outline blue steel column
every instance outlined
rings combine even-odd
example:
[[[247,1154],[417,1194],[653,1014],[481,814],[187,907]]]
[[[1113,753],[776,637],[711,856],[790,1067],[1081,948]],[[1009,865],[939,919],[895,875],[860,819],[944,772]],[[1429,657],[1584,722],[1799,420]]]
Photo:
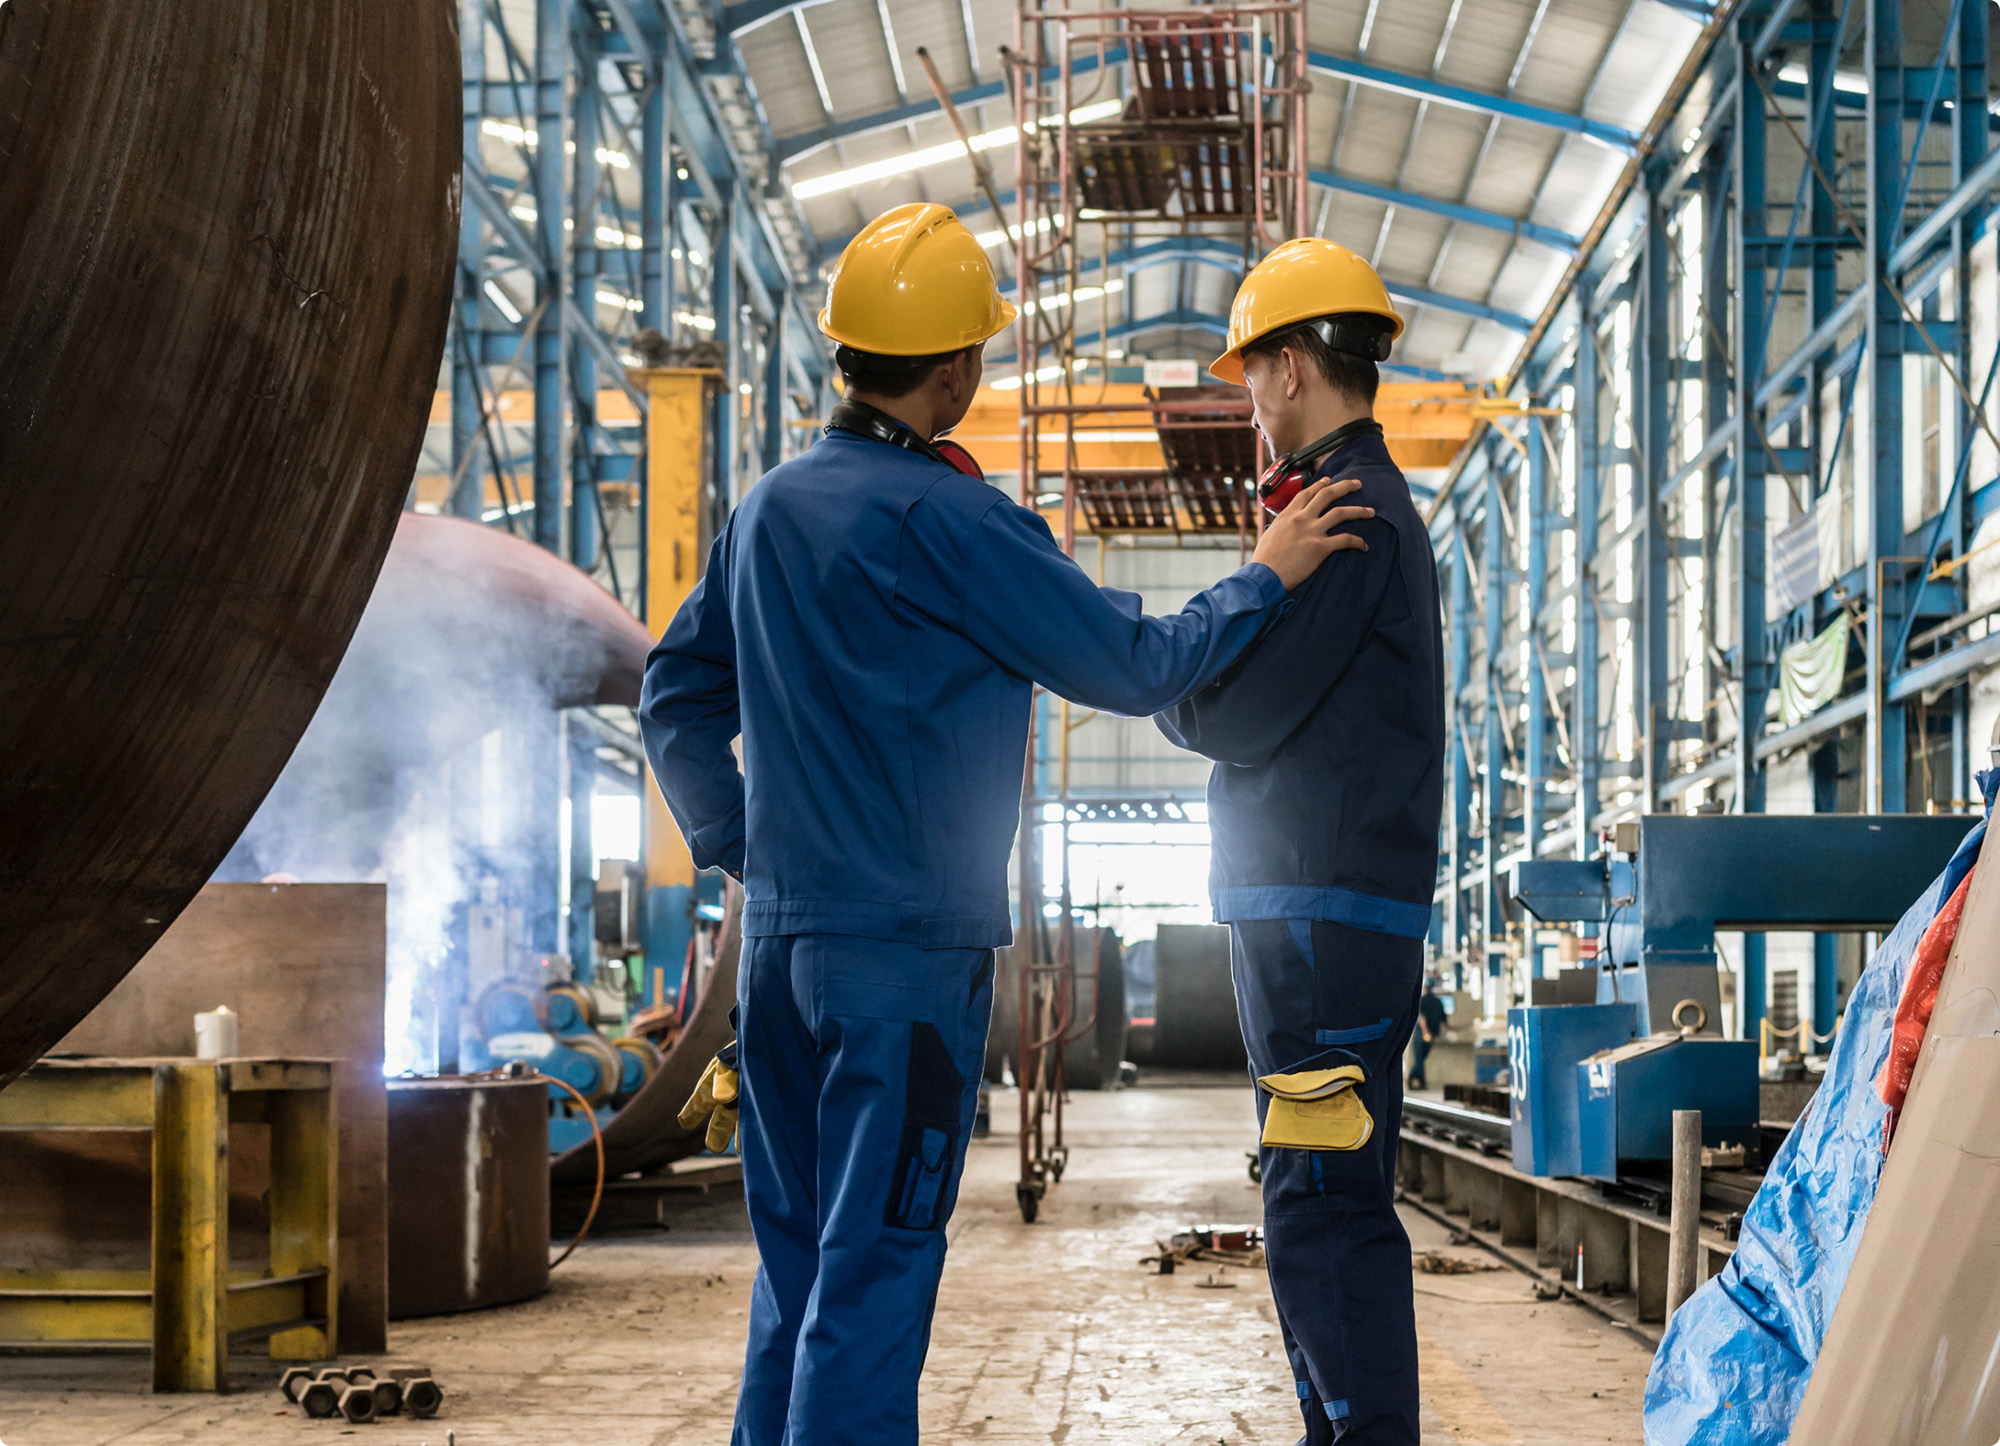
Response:
[[[1807,109],[1818,124],[1810,139],[1823,175],[1835,175],[1835,82],[1838,13],[1833,0],[1810,0],[1811,42],[1808,57]],[[1823,1034],[1830,1028],[1838,1008],[1837,935],[1824,933],[1813,935],[1813,1028]],[[1814,334],[1838,304],[1836,253],[1832,247],[1820,246],[1815,247],[1808,286],[1807,334]],[[1809,489],[1832,475],[1830,451],[1833,439],[1820,427],[1820,402],[1827,382],[1824,352],[1807,367],[1809,408],[1816,445]],[[1814,812],[1838,812],[1837,782],[1838,732],[1810,754]],[[1811,234],[1816,237],[1836,235],[1838,224],[1833,197],[1816,176],[1808,191]],[[1813,496],[1811,505],[1833,505],[1828,497]],[[1816,626],[1818,619],[1809,612],[1808,623]]]
[[[1984,4],[1962,4],[1955,53],[1957,95],[1954,113],[1952,172],[1953,192],[1985,160],[1989,147],[1987,62],[1991,13]],[[1981,386],[1991,357],[1974,357],[1972,342],[1972,292],[1969,257],[1982,225],[1975,206],[1954,225],[1958,372],[1973,389]],[[1975,762],[1972,751],[1985,747],[1985,740],[1972,738],[1969,717],[1970,688],[1960,687],[1951,691],[1955,740],[1952,798],[1976,798],[1973,776],[1987,761],[1982,752]],[[1964,556],[1976,526],[1967,486],[1955,489],[1954,515],[1947,524],[1956,555]],[[1961,397],[1957,403],[1956,441],[1961,450],[1971,447],[1978,423]]]
[[[1500,671],[1505,630],[1505,580],[1507,568],[1502,507],[1503,476],[1489,441],[1486,462],[1485,516],[1483,525],[1482,570],[1484,574],[1484,735],[1482,744],[1484,847],[1482,855],[1479,932],[1483,978],[1498,972],[1492,952],[1495,938],[1503,932],[1497,862],[1505,851],[1506,823],[1504,682]]]
[[[643,102],[641,174],[641,323],[665,336],[671,336],[667,292],[667,199],[673,165],[668,127],[665,78],[662,67],[654,70]]]
[[[446,510],[453,515],[478,520],[483,514],[485,471],[477,459],[479,408],[475,369],[481,364],[483,351],[482,308],[483,253],[481,221],[477,207],[467,203],[462,209],[457,265],[457,332],[450,356],[452,383],[451,418],[451,476],[456,479],[446,500]],[[485,27],[481,0],[460,0],[460,24],[463,106],[463,154],[468,167],[476,164],[481,153],[481,123],[484,111]]]
[[[1869,432],[1871,488],[1868,511],[1868,584],[1874,604],[1866,633],[1867,717],[1864,771],[1864,809],[1869,812],[1903,812],[1905,805],[1906,751],[1904,706],[1887,700],[1889,649],[1901,632],[1909,597],[1896,559],[1903,551],[1903,313],[1893,293],[1880,281],[1897,238],[1904,159],[1904,97],[1902,0],[1867,0],[1867,220],[1870,296],[1866,358],[1871,419]]]
[[[534,345],[535,379],[534,444],[534,541],[552,552],[563,553],[564,498],[563,493],[564,381],[563,332],[566,193],[565,188],[566,92],[569,58],[565,0],[536,0],[537,41],[534,61],[537,141],[534,160],[537,248],[541,256],[543,275],[536,300],[540,310]]]
[[[580,47],[573,99],[574,118],[573,199],[571,242],[572,293],[582,317],[594,326],[597,315],[596,293],[600,259],[596,232],[602,165],[598,155],[602,100],[595,56]],[[589,980],[594,962],[595,853],[592,820],[596,779],[594,752],[588,735],[566,725],[569,816],[567,947],[577,978]],[[571,561],[586,572],[597,566],[599,542],[595,474],[597,366],[592,350],[578,339],[569,350],[572,413],[569,540]]]
[[[1738,89],[1733,141],[1733,210],[1730,249],[1734,259],[1735,305],[1730,327],[1735,379],[1732,409],[1738,421],[1731,492],[1736,503],[1736,653],[1739,693],[1734,812],[1762,812],[1765,803],[1764,772],[1754,756],[1769,695],[1769,668],[1765,656],[1766,458],[1755,416],[1755,394],[1764,370],[1764,357],[1754,353],[1766,336],[1768,253],[1763,245],[1767,228],[1766,116],[1762,90],[1746,79],[1757,62],[1751,44],[1763,21],[1739,21],[1738,65],[1746,80]],[[1742,972],[1737,1014],[1744,1037],[1756,1038],[1768,1004],[1765,937],[1760,933],[1744,933],[1742,937]]]
[[[1529,416],[1526,428],[1528,453],[1524,483],[1525,496],[1521,512],[1527,527],[1525,676],[1526,732],[1524,751],[1523,812],[1525,829],[1524,846],[1529,857],[1539,856],[1547,808],[1549,697],[1544,675],[1542,612],[1546,604],[1549,532],[1546,435],[1542,417]],[[1529,406],[1541,406],[1542,398],[1530,395]]]
[[[714,444],[716,527],[718,532],[728,511],[737,501],[740,441],[737,420],[740,404],[741,359],[734,241],[737,203],[733,195],[718,208],[711,257],[711,311],[715,325],[714,338],[725,349],[725,380],[715,400]]]
[[[1448,876],[1451,936],[1462,961],[1470,964],[1472,931],[1465,911],[1465,876],[1470,860],[1471,801],[1473,790],[1471,764],[1466,750],[1465,699],[1471,680],[1470,626],[1471,614],[1467,548],[1462,519],[1454,520],[1448,541],[1451,660],[1451,680],[1448,704],[1449,748],[1452,761],[1450,855]],[[1464,987],[1464,964],[1461,965],[1460,987]]]
[[[1596,852],[1593,823],[1598,812],[1601,770],[1599,681],[1600,645],[1594,561],[1598,552],[1601,493],[1600,369],[1598,319],[1580,296],[1577,360],[1575,366],[1576,411],[1575,548],[1577,567],[1574,663],[1576,678],[1572,694],[1571,738],[1574,755],[1576,858],[1587,858]]]
[[[1747,814],[1765,811],[1765,770],[1756,758],[1756,743],[1762,735],[1771,682],[1766,635],[1767,459],[1754,400],[1765,370],[1766,307],[1776,305],[1767,289],[1766,115],[1762,89],[1747,82],[1738,87],[1734,137],[1734,200],[1735,312],[1732,329],[1735,352],[1733,411],[1738,419],[1734,489],[1738,511],[1736,562],[1737,660],[1740,694],[1734,811]],[[1747,76],[1757,62],[1751,46],[1761,22],[1739,21],[1738,71]],[[1773,279],[1773,289],[1783,284],[1782,272]]]
[[[534,66],[537,140],[533,165],[537,248],[541,262],[537,301],[540,310],[534,342],[534,542],[559,556],[563,554],[564,493],[563,462],[565,379],[563,332],[566,246],[563,222],[567,211],[565,151],[569,53],[566,0],[537,0]],[[559,946],[560,851],[558,825],[563,764],[559,714],[532,717],[525,727],[530,885],[526,902],[527,946],[535,954],[554,954]]]
[[[599,304],[596,297],[601,264],[597,234],[603,165],[597,154],[600,148],[602,94],[597,75],[598,59],[587,52],[579,54],[574,99],[573,229],[569,232],[572,249],[572,295],[580,320],[595,327]],[[595,352],[579,338],[570,348],[571,470],[570,559],[586,572],[597,567],[599,548],[598,496],[596,471],[598,374]]]
[[[1735,352],[1733,413],[1739,419],[1732,490],[1737,504],[1736,594],[1737,668],[1740,687],[1734,812],[1762,812],[1765,804],[1765,771],[1756,759],[1756,743],[1762,734],[1771,680],[1766,638],[1767,456],[1755,414],[1755,397],[1767,359],[1756,351],[1768,328],[1768,310],[1775,304],[1766,286],[1768,273],[1767,220],[1766,114],[1761,89],[1747,84],[1739,86],[1733,139],[1735,303],[1731,332]],[[1757,63],[1750,46],[1755,27],[1740,21],[1745,37],[1737,47],[1742,74]]]
[[[1669,747],[1678,725],[1670,709],[1668,540],[1659,497],[1670,472],[1671,420],[1668,381],[1678,361],[1669,326],[1672,255],[1660,201],[1658,172],[1649,165],[1640,184],[1645,211],[1641,294],[1637,303],[1632,347],[1634,430],[1639,459],[1634,484],[1634,509],[1639,517],[1637,581],[1638,612],[1635,645],[1641,725],[1643,812],[1658,811],[1660,788],[1669,775]]]

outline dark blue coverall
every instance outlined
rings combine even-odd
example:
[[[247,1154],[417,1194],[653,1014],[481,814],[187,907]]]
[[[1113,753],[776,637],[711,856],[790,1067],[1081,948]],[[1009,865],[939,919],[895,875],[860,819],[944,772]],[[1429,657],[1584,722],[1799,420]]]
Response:
[[[1223,579],[1171,618],[1144,617],[1136,595],[1099,588],[1057,548],[1044,521],[985,483],[890,443],[832,430],[806,454],[775,469],[752,488],[715,541],[704,576],[649,657],[640,713],[649,760],[699,867],[724,867],[746,883],[739,993],[740,1142],[749,1209],[762,1260],[751,1298],[749,1344],[733,1439],[740,1446],[916,1442],[918,1380],[976,1099],[991,1005],[992,950],[1012,938],[1006,868],[1017,825],[1033,679],[1077,703],[1138,717],[1171,706],[1214,678],[1269,622],[1286,591],[1271,569],[1254,563]],[[741,733],[742,772],[730,747]]]
[[[1270,1280],[1311,1443],[1415,1443],[1418,1439],[1417,1365],[1409,1241],[1393,1207],[1402,1088],[1400,1058],[1414,1026],[1437,862],[1444,750],[1443,659],[1438,589],[1428,532],[1372,421],[1337,443],[1316,475],[1363,480],[1362,491],[1342,501],[1375,508],[1376,517],[1352,524],[1370,550],[1338,553],[1293,593],[1282,619],[1220,680],[1157,719],[1168,738],[1216,761],[1207,792],[1213,841],[1211,883],[1217,919],[1232,925],[1234,979],[1252,1076],[1359,1063],[1367,1076],[1359,1092],[1374,1124],[1370,1139],[1354,1152],[1263,1147],[1260,1157]],[[1270,1101],[1258,1090],[1260,1125]]]

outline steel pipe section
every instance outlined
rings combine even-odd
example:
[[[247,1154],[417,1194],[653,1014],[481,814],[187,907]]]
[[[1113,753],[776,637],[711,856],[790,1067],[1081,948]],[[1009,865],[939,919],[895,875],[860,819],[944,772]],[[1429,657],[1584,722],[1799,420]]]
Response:
[[[413,474],[443,351],[457,233],[462,139],[455,6],[451,0],[9,0],[0,10],[0,513],[0,1053],[0,1083],[52,1045],[102,998],[172,922],[240,833],[306,728],[361,616]]]

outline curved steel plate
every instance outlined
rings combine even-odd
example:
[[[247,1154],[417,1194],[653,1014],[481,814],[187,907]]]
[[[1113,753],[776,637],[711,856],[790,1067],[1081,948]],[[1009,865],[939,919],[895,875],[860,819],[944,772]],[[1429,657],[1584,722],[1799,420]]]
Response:
[[[0,516],[0,949],[0,1082],[50,1046],[98,1002],[171,923],[242,830],[311,718],[367,601],[416,462],[442,353],[457,237],[461,125],[455,4],[439,0],[10,0],[0,8]]]

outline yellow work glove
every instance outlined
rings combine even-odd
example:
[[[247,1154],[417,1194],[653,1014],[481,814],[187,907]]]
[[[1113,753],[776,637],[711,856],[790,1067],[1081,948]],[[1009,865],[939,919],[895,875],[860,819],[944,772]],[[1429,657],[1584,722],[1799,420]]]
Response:
[[[719,1057],[710,1061],[693,1094],[679,1114],[679,1122],[684,1129],[695,1129],[705,1117],[707,1122],[705,1144],[710,1151],[718,1154],[726,1151],[736,1131],[738,1118],[738,1073]]]

